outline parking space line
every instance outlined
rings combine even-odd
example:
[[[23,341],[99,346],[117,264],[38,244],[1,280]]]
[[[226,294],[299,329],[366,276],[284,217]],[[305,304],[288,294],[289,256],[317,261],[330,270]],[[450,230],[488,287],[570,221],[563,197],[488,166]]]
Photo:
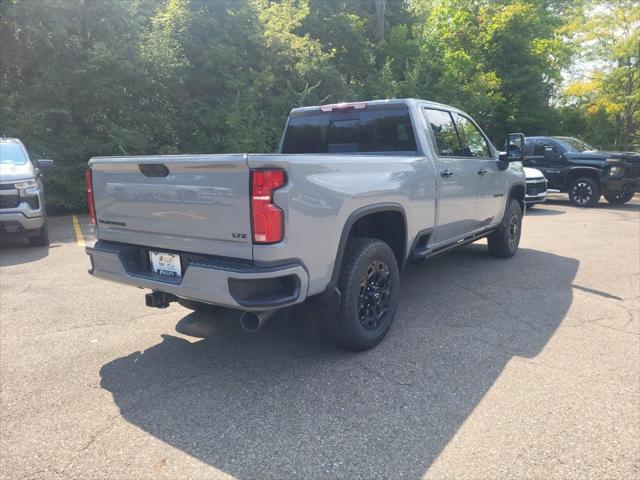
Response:
[[[78,219],[76,215],[72,215],[72,221],[76,238],[77,245],[80,247],[84,247],[86,245],[85,241]]]

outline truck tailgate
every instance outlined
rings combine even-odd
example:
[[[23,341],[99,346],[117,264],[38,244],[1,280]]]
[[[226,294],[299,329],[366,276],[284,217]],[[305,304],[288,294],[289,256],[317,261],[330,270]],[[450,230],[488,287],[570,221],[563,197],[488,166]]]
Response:
[[[90,160],[99,239],[158,248],[247,259],[252,259],[249,188],[249,173],[246,156],[241,154],[215,155],[147,156],[129,157],[97,157]]]

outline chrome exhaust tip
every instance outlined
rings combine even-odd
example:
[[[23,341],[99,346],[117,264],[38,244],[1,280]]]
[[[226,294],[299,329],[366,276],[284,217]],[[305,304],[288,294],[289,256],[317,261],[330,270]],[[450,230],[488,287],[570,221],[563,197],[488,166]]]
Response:
[[[242,328],[246,331],[252,333],[256,331],[268,320],[272,317],[276,310],[271,310],[269,311],[264,311],[258,312],[246,311],[241,314],[240,319],[240,323]]]

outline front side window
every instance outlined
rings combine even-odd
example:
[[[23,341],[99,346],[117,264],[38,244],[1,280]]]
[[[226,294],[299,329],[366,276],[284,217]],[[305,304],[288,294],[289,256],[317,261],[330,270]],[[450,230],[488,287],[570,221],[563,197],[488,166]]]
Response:
[[[410,116],[406,106],[397,105],[390,108],[368,108],[362,111],[308,112],[292,115],[288,123],[282,146],[282,153],[356,153],[393,152],[402,153],[415,152],[417,149]]]
[[[462,146],[462,155],[466,157],[490,158],[490,150],[486,140],[478,128],[467,118],[459,114],[455,114],[456,118],[456,122],[458,129]]]
[[[20,144],[12,142],[0,142],[0,163],[5,164],[22,165],[26,164],[28,160]]]
[[[580,153],[588,151],[595,151],[596,149],[590,145],[578,139],[571,137],[553,137],[568,151],[578,152]]]
[[[432,109],[424,109],[436,142],[437,151],[439,156],[461,156],[461,151],[460,144],[454,122],[450,113],[445,111]]]

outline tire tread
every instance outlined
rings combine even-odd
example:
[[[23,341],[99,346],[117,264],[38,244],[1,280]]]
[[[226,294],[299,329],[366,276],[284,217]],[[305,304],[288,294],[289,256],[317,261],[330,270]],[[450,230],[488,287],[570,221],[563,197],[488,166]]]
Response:
[[[330,334],[334,341],[342,347],[353,350],[365,350],[373,347],[383,339],[392,322],[391,320],[376,341],[367,341],[362,339],[357,329],[359,326],[349,319],[349,309],[353,307],[349,304],[350,294],[350,289],[356,273],[364,258],[368,256],[372,250],[383,248],[388,250],[388,255],[397,267],[394,254],[386,243],[378,239],[361,237],[353,237],[348,242],[345,250],[338,283],[338,287],[342,294],[342,300],[336,314],[327,317],[327,326]],[[397,292],[390,313],[394,316],[397,302]],[[398,284],[395,289],[400,289]]]
[[[522,210],[519,203],[516,199],[511,198],[505,210],[505,214],[499,227],[491,234],[487,237],[489,253],[494,256],[501,258],[510,258],[517,252],[518,246],[512,252],[509,244],[507,230],[507,223],[513,209],[517,208],[520,212],[522,223]]]
[[[620,205],[628,203],[633,198],[634,194],[634,192],[630,192],[628,193],[622,194],[622,198],[617,197],[617,195],[609,195],[605,194],[604,196],[607,201],[611,204],[616,205]]]
[[[28,241],[29,245],[35,247],[41,247],[50,245],[49,237],[48,228],[46,222],[38,231],[37,235],[32,236],[28,237]]]

